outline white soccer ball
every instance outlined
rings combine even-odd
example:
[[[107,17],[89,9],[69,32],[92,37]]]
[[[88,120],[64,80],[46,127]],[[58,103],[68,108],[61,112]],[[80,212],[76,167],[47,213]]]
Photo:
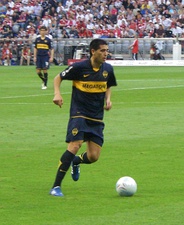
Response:
[[[116,185],[116,189],[117,193],[121,196],[131,196],[135,194],[137,190],[137,185],[136,181],[132,178],[128,176],[123,176],[125,177],[121,177],[117,182]]]

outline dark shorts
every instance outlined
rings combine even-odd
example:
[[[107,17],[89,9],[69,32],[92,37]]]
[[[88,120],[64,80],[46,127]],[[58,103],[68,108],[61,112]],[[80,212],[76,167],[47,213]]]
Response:
[[[66,140],[67,143],[80,140],[87,141],[92,141],[100,146],[102,146],[104,141],[103,134],[104,126],[105,126],[103,122],[99,122],[93,121],[83,118],[71,118],[69,121],[68,126]]]
[[[38,69],[49,69],[49,56],[45,55],[47,56],[37,56],[36,67]]]

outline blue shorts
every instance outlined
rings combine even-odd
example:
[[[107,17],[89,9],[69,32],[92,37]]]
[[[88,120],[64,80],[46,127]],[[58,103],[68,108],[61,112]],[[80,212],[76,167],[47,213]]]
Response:
[[[45,56],[37,56],[36,67],[38,69],[49,69],[49,56],[47,55]]]
[[[80,118],[70,118],[68,125],[67,131],[66,140],[67,143],[80,140],[87,141],[92,141],[97,144],[97,145],[102,146],[104,141],[103,132],[105,126],[103,122],[98,122],[94,121],[79,117]]]

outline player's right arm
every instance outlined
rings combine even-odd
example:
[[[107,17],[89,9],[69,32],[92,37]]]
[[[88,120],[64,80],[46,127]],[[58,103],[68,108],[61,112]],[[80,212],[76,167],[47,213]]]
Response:
[[[37,58],[37,50],[38,49],[34,48],[34,62],[36,62]]]
[[[60,109],[63,104],[63,99],[60,92],[60,87],[62,80],[60,76],[60,74],[58,74],[54,79],[54,96],[53,100],[54,104],[58,105],[60,107]]]

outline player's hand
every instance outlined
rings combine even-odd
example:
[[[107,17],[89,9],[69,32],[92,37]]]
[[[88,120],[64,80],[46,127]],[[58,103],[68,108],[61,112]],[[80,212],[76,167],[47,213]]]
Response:
[[[109,110],[112,108],[112,102],[110,101],[106,101],[106,106],[105,104],[104,109],[108,111]]]
[[[50,58],[49,61],[51,64],[53,62],[53,58]]]
[[[56,94],[53,99],[54,104],[58,105],[60,108],[62,107],[63,103],[63,99],[60,94]]]

